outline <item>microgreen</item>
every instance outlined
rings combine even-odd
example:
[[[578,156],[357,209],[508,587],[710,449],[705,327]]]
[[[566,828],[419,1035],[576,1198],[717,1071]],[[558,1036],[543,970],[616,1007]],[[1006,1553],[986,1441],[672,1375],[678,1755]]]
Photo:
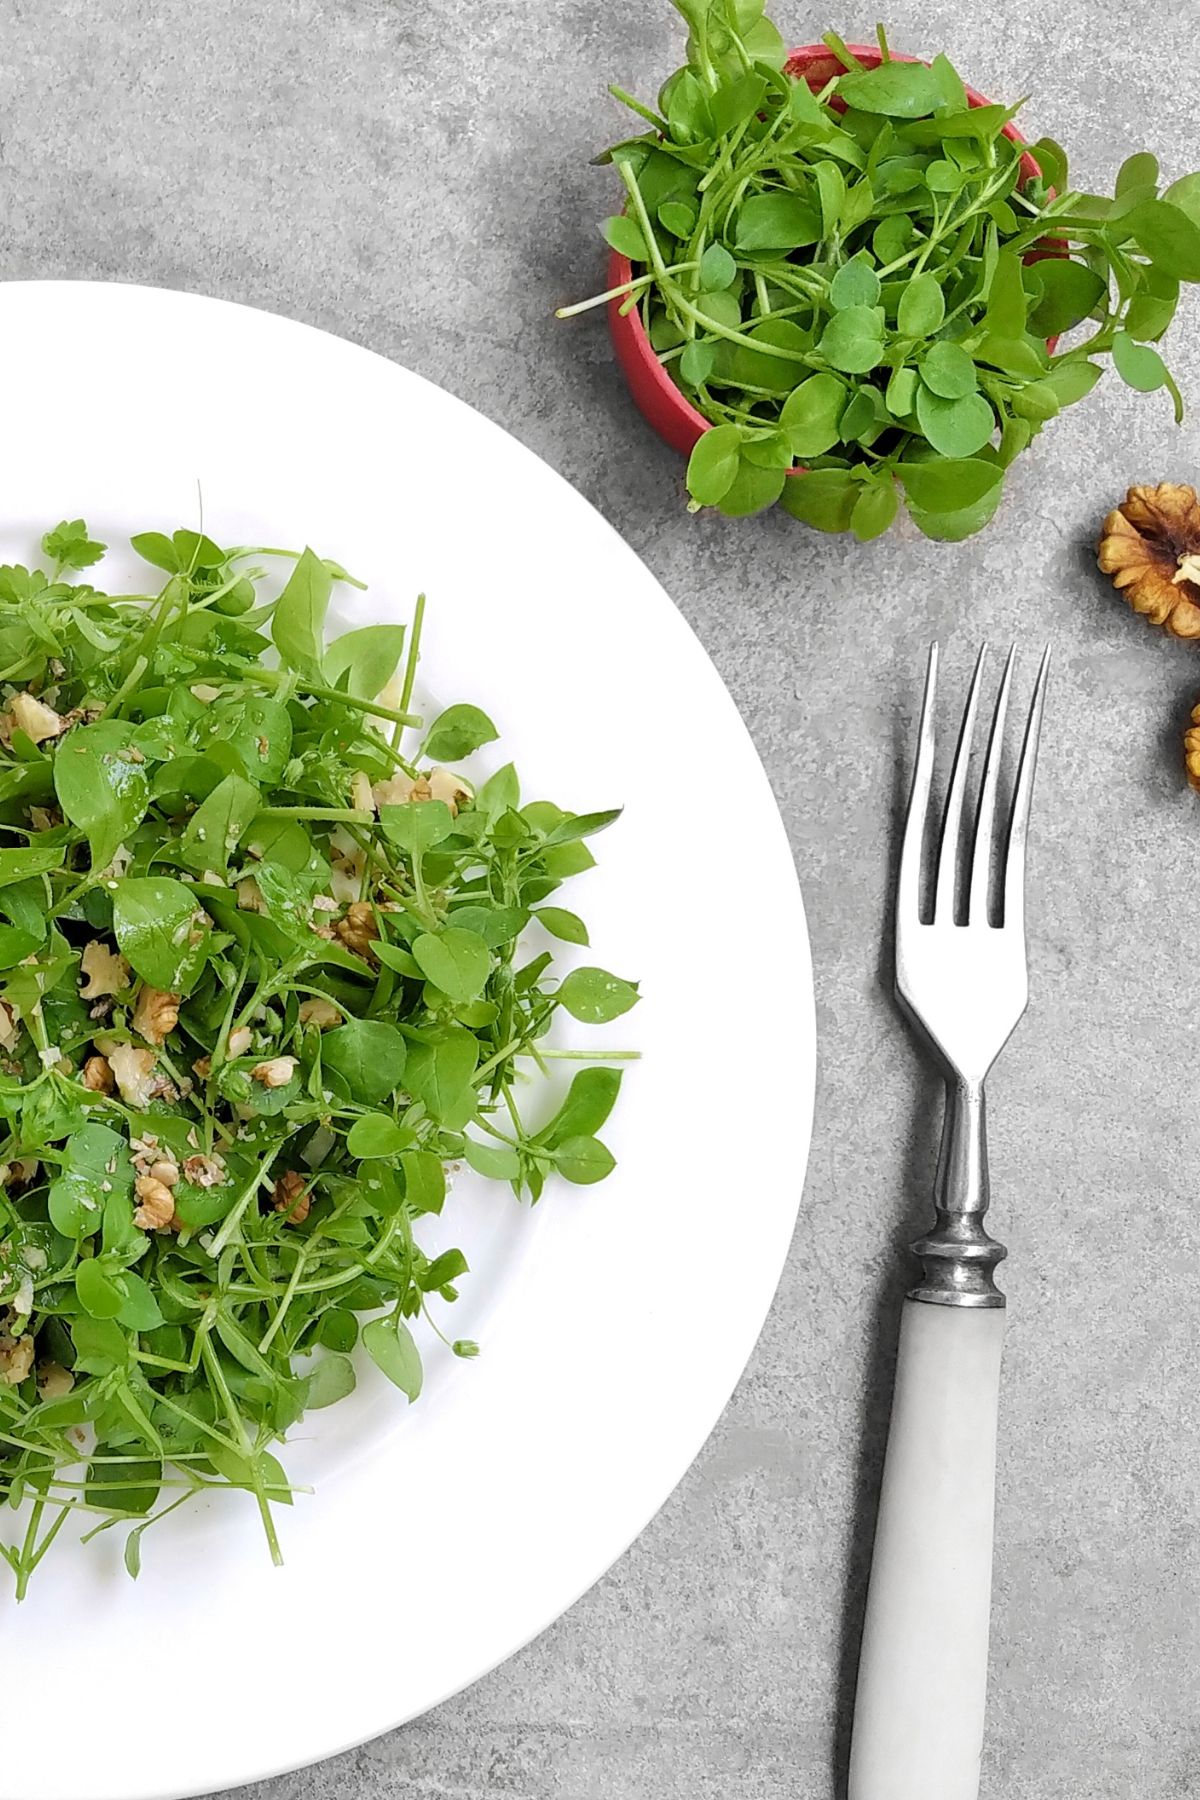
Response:
[[[91,583],[104,549],[76,519],[45,534],[46,568],[0,567],[0,1392],[0,1497],[26,1509],[21,1533],[0,1545],[20,1594],[71,1509],[95,1514],[95,1531],[130,1521],[125,1567],[139,1573],[144,1529],[191,1495],[219,1485],[251,1493],[277,1555],[273,1508],[292,1492],[272,1449],[306,1412],[334,1404],[354,1388],[356,1343],[411,1403],[422,1391],[421,1353],[411,1323],[452,1302],[471,1275],[461,1250],[422,1251],[420,1221],[448,1204],[447,1170],[461,1164],[535,1202],[552,1174],[577,1185],[602,1178],[614,1161],[598,1137],[622,1078],[605,1060],[580,1070],[548,1125],[537,1093],[555,1015],[603,1025],[637,1001],[633,984],[592,966],[559,976],[546,943],[588,944],[584,920],[549,900],[592,859],[586,841],[617,817],[524,800],[511,763],[473,790],[454,766],[498,734],[477,705],[452,704],[428,725],[410,711],[424,603],[410,627],[371,625],[325,643],[326,610],[346,570],[310,549],[223,548],[199,531],[140,533],[132,546],[163,582],[151,593],[107,595]],[[470,1359],[479,1347],[464,1337],[450,1347]],[[282,586],[265,571],[285,559]]]
[[[894,60],[880,28],[881,62],[866,68],[833,32],[825,40],[840,71],[814,87],[787,69],[782,41],[757,0],[672,0],[689,27],[686,64],[666,80],[655,109],[611,89],[651,129],[606,151],[624,183],[625,212],[604,223],[605,239],[635,266],[627,284],[560,312],[565,317],[607,300],[638,310],[656,357],[711,428],[697,442],[686,473],[691,504],[745,517],[778,502],[809,525],[871,539],[889,527],[902,492],[913,519],[932,538],[959,540],[983,527],[1000,501],[1005,469],[1052,417],[1090,392],[1107,358],[1134,390],[1167,390],[1181,418],[1181,395],[1156,348],[1176,309],[1181,282],[1200,282],[1200,174],[1186,174],[1161,191],[1157,159],[1139,152],[1122,164],[1111,199],[1073,190],[1063,149],[1047,137],[1029,146],[1041,173],[1025,180],[1019,147],[1003,134],[1017,107],[970,106],[964,84],[944,55],[927,64]],[[1082,325],[1086,335],[1052,352],[1047,342]],[[938,480],[922,490],[917,465],[937,467]]]

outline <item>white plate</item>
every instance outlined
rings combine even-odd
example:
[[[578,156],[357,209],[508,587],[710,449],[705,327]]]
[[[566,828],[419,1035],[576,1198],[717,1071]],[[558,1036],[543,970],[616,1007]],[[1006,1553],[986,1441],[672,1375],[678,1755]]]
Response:
[[[460,1181],[443,1227],[472,1261],[452,1330],[481,1339],[484,1355],[470,1365],[428,1349],[426,1393],[413,1409],[369,1369],[353,1399],[302,1422],[285,1464],[316,1491],[279,1515],[286,1567],[272,1568],[251,1501],[229,1494],[150,1531],[137,1584],[123,1574],[116,1531],[87,1548],[60,1541],[13,1619],[0,1788],[5,1800],[156,1800],[217,1790],[320,1759],[408,1719],[464,1687],[543,1629],[603,1573],[660,1506],[717,1420],[760,1330],[787,1248],[803,1180],[815,1069],[811,979],[803,910],[785,834],[748,735],[705,653],[646,569],[592,509],[526,449],[452,397],[366,351],[292,322],[209,299],[115,285],[36,283],[0,287],[6,421],[0,452],[0,558],[29,560],[42,529],[80,514],[104,541],[196,521],[199,480],[206,528],[221,542],[313,543],[371,584],[361,615],[407,619],[418,587],[430,595],[424,676],[439,698],[476,700],[495,717],[527,790],[580,810],[624,802],[623,820],[595,844],[600,866],[573,885],[599,963],[641,980],[645,1000],[629,1017],[577,1041],[640,1047],[606,1135],[620,1168],[602,1187],[552,1187],[533,1213],[473,1178]]]

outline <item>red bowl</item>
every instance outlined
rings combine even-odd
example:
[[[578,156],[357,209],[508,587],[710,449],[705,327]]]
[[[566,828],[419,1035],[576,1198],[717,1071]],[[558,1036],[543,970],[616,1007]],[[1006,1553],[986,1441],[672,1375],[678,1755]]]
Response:
[[[615,351],[637,407],[659,435],[675,449],[687,456],[710,424],[674,383],[650,344],[637,306],[622,314],[624,295],[608,302],[609,323]],[[792,50],[785,71],[792,76],[804,75],[813,91],[818,91],[844,67],[825,45],[817,44]],[[609,258],[607,286],[614,289],[632,280],[632,266],[628,259],[613,250]],[[879,47],[851,45],[850,50],[865,66],[875,66],[883,59]],[[1020,160],[1023,181],[1035,178],[1042,173],[1036,161],[1027,151]],[[1003,135],[1016,144],[1027,141],[1011,122],[1004,127]],[[972,107],[991,104],[983,95],[968,87],[966,91]],[[894,60],[916,61],[921,59],[894,54]]]

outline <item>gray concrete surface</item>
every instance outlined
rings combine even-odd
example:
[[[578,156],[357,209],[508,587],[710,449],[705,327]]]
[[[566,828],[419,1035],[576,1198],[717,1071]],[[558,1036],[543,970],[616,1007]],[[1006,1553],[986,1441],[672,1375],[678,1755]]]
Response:
[[[1165,643],[1128,615],[1090,565],[1097,522],[1131,480],[1198,479],[1200,427],[1173,428],[1164,397],[1135,398],[1112,379],[1040,439],[986,537],[954,549],[898,534],[868,548],[812,535],[782,516],[736,524],[685,515],[679,464],[634,415],[597,321],[555,326],[550,307],[597,285],[602,255],[592,222],[613,207],[612,178],[587,160],[620,126],[605,81],[651,90],[677,59],[679,36],[664,0],[289,0],[0,0],[0,271],[7,276],[88,276],[183,286],[284,311],[365,343],[443,384],[510,429],[576,483],[635,545],[697,627],[750,724],[786,818],[806,890],[816,967],[821,1059],[815,1142],[794,1250],[763,1340],[717,1433],[670,1503],[621,1564],[541,1640],[469,1692],[389,1739],[253,1790],[255,1800],[481,1800],[825,1800],[838,1792],[850,1658],[878,1466],[903,1242],[925,1210],[937,1100],[890,1005],[879,949],[899,782],[925,644],[938,634],[960,679],[981,636],[1055,646],[1057,661],[1035,835],[1031,1013],[994,1082],[996,1230],[1012,1247],[991,1707],[984,1790],[988,1800],[1166,1800],[1200,1793],[1200,1410],[1195,1050],[1197,802],[1183,785],[1177,739],[1200,684],[1198,651]],[[1197,145],[1177,8],[1149,0],[1120,23],[1100,0],[999,9],[981,0],[897,0],[887,9],[897,47],[947,50],[974,83],[1004,98],[1029,93],[1028,124],[1067,143],[1086,182],[1107,180],[1128,151],[1153,146],[1177,172]],[[1199,296],[1172,333],[1174,366],[1200,402]],[[825,18],[790,5],[779,22],[797,42],[819,34]],[[873,10],[832,18],[849,37],[869,35]],[[321,1704],[317,1646],[296,1669]]]

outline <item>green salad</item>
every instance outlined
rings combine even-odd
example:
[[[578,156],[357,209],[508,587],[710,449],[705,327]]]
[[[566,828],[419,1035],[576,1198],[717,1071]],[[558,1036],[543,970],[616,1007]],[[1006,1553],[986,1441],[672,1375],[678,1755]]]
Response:
[[[439,1335],[468,1265],[461,1251],[423,1252],[421,1222],[447,1204],[449,1168],[461,1163],[534,1202],[552,1173],[585,1185],[607,1176],[614,1160],[598,1135],[617,1097],[623,1051],[555,1052],[544,1041],[557,1011],[600,1026],[634,1006],[637,986],[593,966],[555,975],[552,940],[587,946],[584,922],[557,903],[558,889],[593,860],[585,841],[617,817],[524,801],[511,763],[474,788],[458,766],[498,732],[476,705],[453,704],[427,727],[411,711],[421,625],[373,624],[325,642],[327,604],[347,571],[309,550],[219,546],[201,531],[149,532],[131,540],[151,575],[146,592],[108,596],[90,579],[105,550],[76,519],[43,537],[44,567],[0,566],[0,1487],[13,1523],[0,1542],[20,1595],[66,1519],[82,1510],[91,1534],[127,1522],[125,1566],[137,1575],[145,1526],[214,1485],[253,1494],[274,1556],[280,1555],[272,1509],[293,1493],[272,1448],[304,1414],[353,1390],[357,1344],[411,1402],[421,1393],[422,1361],[409,1322],[421,1315]],[[553,1057],[579,1063],[556,1111],[538,1089]],[[532,923],[542,946],[521,947]]]

